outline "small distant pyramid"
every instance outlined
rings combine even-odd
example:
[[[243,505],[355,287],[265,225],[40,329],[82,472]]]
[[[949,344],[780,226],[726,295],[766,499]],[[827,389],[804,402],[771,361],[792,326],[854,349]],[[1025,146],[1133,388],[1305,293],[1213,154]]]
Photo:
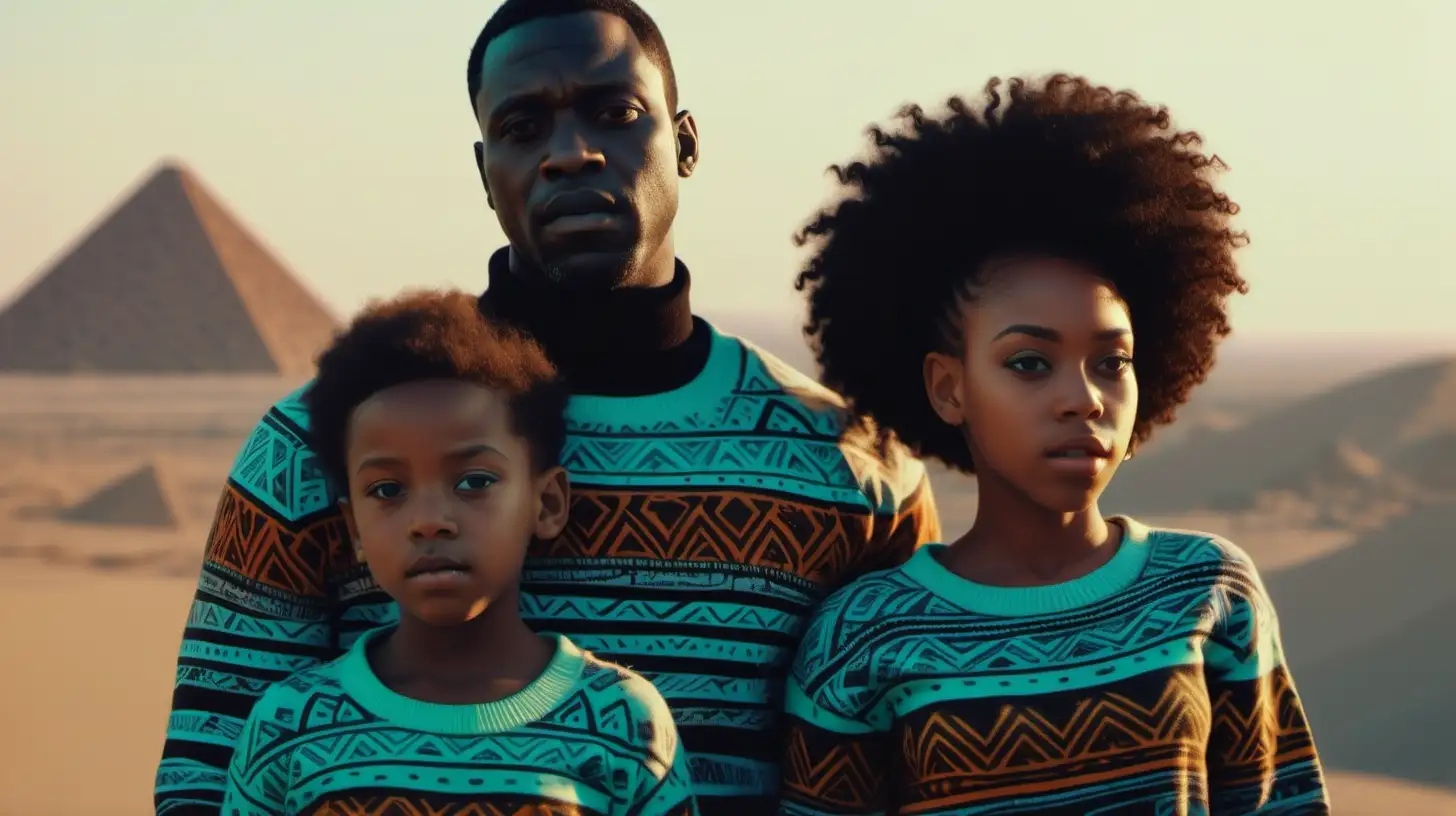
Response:
[[[316,354],[330,341],[337,323],[320,302],[209,193],[192,172],[177,163],[165,163],[35,282],[0,312],[0,373],[55,374],[275,374],[291,376],[312,374]]]
[[[180,519],[155,463],[149,463],[103,486],[91,495],[60,513],[60,518],[65,521],[86,524],[173,528],[179,525]]]

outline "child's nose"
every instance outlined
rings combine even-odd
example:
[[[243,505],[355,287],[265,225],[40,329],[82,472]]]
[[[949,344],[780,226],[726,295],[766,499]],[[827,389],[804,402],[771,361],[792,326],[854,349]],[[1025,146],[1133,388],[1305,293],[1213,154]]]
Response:
[[[412,523],[411,532],[412,537],[419,539],[452,538],[458,533],[457,525],[452,520],[441,518],[421,518]]]
[[[443,497],[427,494],[418,496],[413,504],[414,516],[411,522],[410,533],[412,537],[419,539],[446,538],[454,537],[458,532],[458,526],[451,512],[449,504]]]

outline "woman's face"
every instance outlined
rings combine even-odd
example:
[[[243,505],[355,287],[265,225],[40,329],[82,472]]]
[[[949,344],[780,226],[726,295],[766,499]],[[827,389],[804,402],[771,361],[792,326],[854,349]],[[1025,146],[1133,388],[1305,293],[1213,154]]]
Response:
[[[1003,482],[1048,510],[1066,514],[1091,508],[1127,454],[1137,412],[1138,389],[1132,366],[1133,338],[1127,306],[1109,284],[1086,266],[1052,258],[1026,258],[1001,262],[988,268],[984,283],[958,308],[964,340],[958,355],[932,353],[925,359],[925,383],[932,405],[943,421],[964,428],[979,480]]]

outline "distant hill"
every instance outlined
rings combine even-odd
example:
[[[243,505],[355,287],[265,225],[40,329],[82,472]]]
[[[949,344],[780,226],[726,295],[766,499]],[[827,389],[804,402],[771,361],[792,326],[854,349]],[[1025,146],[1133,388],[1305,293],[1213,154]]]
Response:
[[[1456,786],[1456,745],[1447,737],[1456,726],[1456,655],[1451,648],[1450,622],[1456,618],[1456,547],[1452,547],[1452,530],[1456,530],[1456,504],[1425,506],[1362,538],[1346,549],[1265,578],[1279,611],[1285,647],[1324,759],[1331,767],[1393,776],[1431,784]]]
[[[1456,357],[1443,357],[1393,368],[1255,416],[1242,426],[1224,431],[1210,430],[1185,438],[1180,444],[1151,449],[1124,466],[1106,496],[1105,506],[1124,513],[1168,514],[1205,509],[1239,510],[1259,506],[1262,494],[1294,494],[1318,500],[1321,495],[1347,502],[1356,497],[1387,499],[1386,493],[1407,497],[1410,491],[1395,482],[1401,477],[1434,476],[1453,464],[1432,451],[1456,451]]]
[[[1354,647],[1328,661],[1299,671],[1296,682],[1303,696],[1323,762],[1330,767],[1456,788],[1456,743],[1449,737],[1456,729],[1456,703],[1451,694],[1456,685],[1456,655],[1451,648],[1451,621],[1456,618],[1456,598],[1386,636]]]

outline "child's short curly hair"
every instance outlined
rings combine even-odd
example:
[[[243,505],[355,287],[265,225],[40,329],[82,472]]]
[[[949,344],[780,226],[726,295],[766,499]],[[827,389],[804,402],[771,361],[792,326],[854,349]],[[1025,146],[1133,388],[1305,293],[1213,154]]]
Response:
[[[1037,84],[1013,78],[1004,99],[994,78],[977,104],[953,97],[945,118],[930,118],[916,105],[902,110],[903,132],[868,129],[874,147],[868,159],[831,167],[847,195],[815,217],[795,238],[797,245],[819,244],[796,282],[809,296],[808,333],[827,385],[841,391],[857,414],[918,452],[969,473],[974,467],[960,430],[941,422],[929,404],[922,377],[924,357],[931,351],[958,353],[962,337],[952,314],[989,259],[1038,253],[1088,262],[1113,284],[1128,306],[1139,349],[1136,372],[1141,397],[1132,443],[1145,442],[1155,425],[1166,424],[1214,365],[1216,343],[1231,331],[1224,306],[1229,295],[1247,291],[1233,255],[1248,239],[1229,225],[1238,208],[1210,182],[1221,161],[1202,152],[1198,134],[1173,130],[1167,108],[1150,106],[1132,92],[1117,92],[1060,74]]]
[[[390,387],[426,379],[451,379],[475,383],[510,396],[513,427],[528,442],[534,468],[539,471],[558,465],[565,435],[565,409],[569,395],[556,370],[534,340],[512,328],[490,322],[480,314],[477,296],[457,291],[421,291],[369,305],[319,358],[317,376],[304,395],[312,445],[326,472],[342,491],[346,488],[346,457],[348,424],[355,409],[368,398]]]

